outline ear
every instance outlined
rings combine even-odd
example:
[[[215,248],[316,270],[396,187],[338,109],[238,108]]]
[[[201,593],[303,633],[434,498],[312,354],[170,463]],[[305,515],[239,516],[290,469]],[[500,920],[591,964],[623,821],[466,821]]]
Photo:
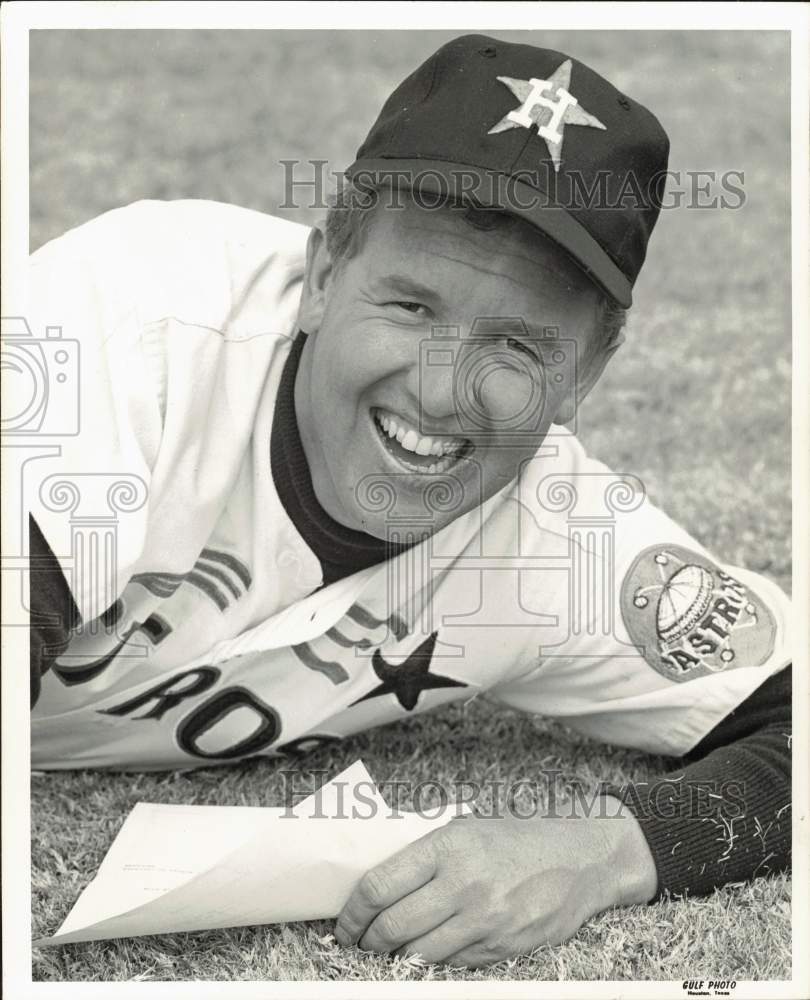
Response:
[[[563,399],[554,422],[559,425],[567,424],[573,421],[579,407],[598,381],[605,369],[608,362],[624,341],[624,334],[620,333],[610,344],[590,353],[590,357],[583,362],[577,364],[576,377]]]
[[[307,243],[306,260],[304,282],[298,316],[298,327],[311,336],[317,334],[323,318],[329,286],[333,270],[333,262],[328,252],[322,223],[318,223],[311,231]]]

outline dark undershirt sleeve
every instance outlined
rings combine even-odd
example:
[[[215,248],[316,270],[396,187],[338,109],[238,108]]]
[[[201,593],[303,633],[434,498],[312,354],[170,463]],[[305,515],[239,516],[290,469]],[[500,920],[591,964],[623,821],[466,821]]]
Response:
[[[685,766],[646,784],[611,789],[611,793],[623,799],[639,821],[659,872],[656,900],[667,894],[705,895],[726,884],[751,880],[755,877],[790,870],[791,846],[791,717],[792,674],[790,667],[772,676],[702,739],[684,759]]]
[[[31,707],[35,705],[39,696],[42,676],[69,644],[71,631],[80,624],[80,616],[58,561],[52,551],[34,518],[29,516],[29,560],[30,574],[29,611],[30,675]]]

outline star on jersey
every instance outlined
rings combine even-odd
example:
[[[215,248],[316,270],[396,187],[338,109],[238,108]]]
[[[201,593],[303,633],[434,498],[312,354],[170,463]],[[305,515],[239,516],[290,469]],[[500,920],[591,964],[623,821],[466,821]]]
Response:
[[[502,76],[497,77],[498,81],[506,85],[521,103],[520,107],[511,111],[489,130],[488,134],[494,134],[518,127],[532,128],[533,123],[537,125],[539,134],[545,141],[552,159],[555,171],[559,171],[565,126],[570,125],[586,126],[606,130],[606,126],[579,106],[577,99],[568,92],[572,68],[572,60],[565,60],[548,79],[535,79],[523,80]]]
[[[395,694],[401,706],[407,711],[411,711],[415,708],[422,691],[437,688],[466,687],[467,685],[451,678],[428,673],[438,633],[433,631],[401,664],[391,664],[385,661],[377,649],[372,656],[372,667],[382,683],[351,704],[354,704],[390,693]]]

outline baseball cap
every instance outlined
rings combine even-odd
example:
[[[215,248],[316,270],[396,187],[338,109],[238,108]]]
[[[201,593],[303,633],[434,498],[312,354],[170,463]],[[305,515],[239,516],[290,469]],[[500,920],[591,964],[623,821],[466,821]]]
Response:
[[[561,247],[611,298],[626,309],[632,302],[632,288],[645,258],[648,242],[660,210],[666,176],[670,140],[654,115],[580,61],[561,52],[475,34],[459,37],[442,46],[392,92],[346,173],[358,186],[402,186],[423,196],[428,193],[483,208],[498,209],[522,217]]]

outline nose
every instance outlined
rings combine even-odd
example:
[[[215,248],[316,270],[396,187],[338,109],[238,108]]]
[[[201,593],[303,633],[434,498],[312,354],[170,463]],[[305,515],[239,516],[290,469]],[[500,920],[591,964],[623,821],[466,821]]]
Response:
[[[407,387],[418,409],[427,423],[446,429],[445,433],[454,433],[458,428],[454,370],[455,364],[454,352],[428,342],[421,345],[418,358],[414,358],[408,372]]]

